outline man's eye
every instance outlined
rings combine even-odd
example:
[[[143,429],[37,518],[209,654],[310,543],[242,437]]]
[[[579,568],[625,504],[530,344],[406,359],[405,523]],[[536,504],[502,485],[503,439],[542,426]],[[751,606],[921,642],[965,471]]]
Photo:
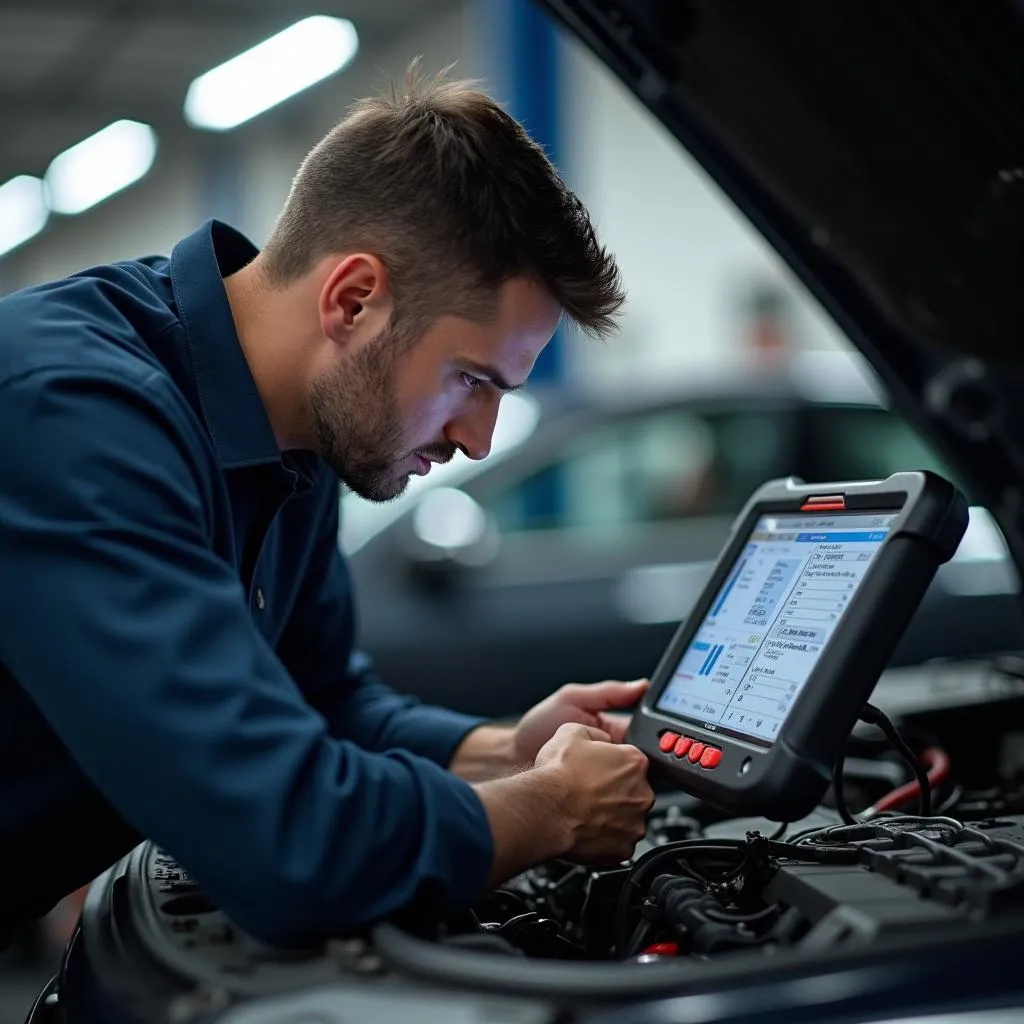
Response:
[[[469,373],[464,372],[461,374],[463,382],[470,391],[474,390],[480,386],[483,382]]]

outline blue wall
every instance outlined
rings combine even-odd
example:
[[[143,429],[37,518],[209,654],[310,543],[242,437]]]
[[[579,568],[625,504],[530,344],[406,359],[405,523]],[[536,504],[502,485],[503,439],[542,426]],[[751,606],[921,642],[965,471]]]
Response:
[[[561,64],[559,42],[553,25],[544,13],[529,0],[476,0],[475,21],[475,55],[489,89],[525,127],[534,139],[543,146],[552,162],[559,166],[560,152],[559,93]],[[560,334],[556,335],[536,364],[530,381],[562,384],[565,376],[564,348]]]

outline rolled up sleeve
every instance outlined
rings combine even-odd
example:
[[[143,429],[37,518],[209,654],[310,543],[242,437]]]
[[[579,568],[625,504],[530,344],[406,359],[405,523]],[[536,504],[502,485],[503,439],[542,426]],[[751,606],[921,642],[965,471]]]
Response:
[[[401,744],[403,708],[378,706],[361,685],[350,688],[350,737],[366,732],[374,749],[405,745],[406,751],[368,752],[346,737],[332,735],[325,716],[310,706],[281,660],[254,628],[236,569],[213,552],[219,482],[214,459],[199,424],[174,388],[158,373],[132,381],[121,375],[47,370],[10,378],[0,389],[0,557],[7,583],[0,593],[0,655],[83,771],[132,825],[183,861],[215,902],[252,934],[271,942],[288,942],[350,929],[401,908],[424,886],[461,905],[480,892],[492,854],[486,817],[473,790],[435,764],[462,724],[439,729],[425,745]]]

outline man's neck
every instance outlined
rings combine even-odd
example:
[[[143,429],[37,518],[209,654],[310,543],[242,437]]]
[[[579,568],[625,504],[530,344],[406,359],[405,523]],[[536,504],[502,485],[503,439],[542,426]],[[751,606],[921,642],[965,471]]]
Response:
[[[301,322],[299,310],[306,304],[289,289],[277,289],[267,284],[258,260],[223,280],[241,347],[267,414],[279,448],[283,450],[308,447],[311,439],[305,426],[307,418],[303,384],[304,364],[301,340],[296,328]]]

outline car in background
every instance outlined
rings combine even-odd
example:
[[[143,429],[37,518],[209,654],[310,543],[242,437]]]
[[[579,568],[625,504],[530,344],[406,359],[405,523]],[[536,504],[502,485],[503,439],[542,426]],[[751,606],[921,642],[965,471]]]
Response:
[[[860,363],[844,353],[804,353],[779,372],[767,373],[754,367],[711,380],[693,379],[666,392],[597,398],[506,396],[490,458],[476,464],[461,457],[413,482],[399,501],[375,506],[348,495],[342,505],[342,546],[348,553],[358,601],[360,645],[374,658],[383,677],[399,689],[468,712],[497,717],[517,715],[566,681],[647,677],[698,594],[743,502],[767,478],[791,475],[820,482],[883,477],[904,469],[931,469],[952,477],[944,462],[903,420],[883,407],[872,379]],[[1024,623],[1018,599],[1019,582],[998,530],[983,509],[973,509],[971,529],[955,561],[941,570],[894,660],[895,664],[1014,648]]]

